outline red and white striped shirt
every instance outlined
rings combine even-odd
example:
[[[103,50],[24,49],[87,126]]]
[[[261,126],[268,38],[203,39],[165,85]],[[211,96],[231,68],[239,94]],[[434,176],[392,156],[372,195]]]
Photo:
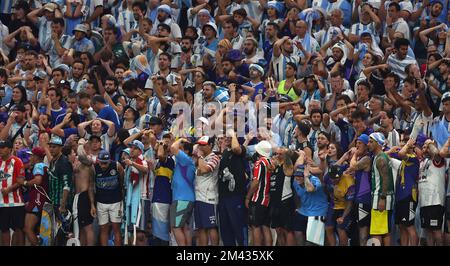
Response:
[[[251,201],[262,205],[268,207],[269,203],[270,180],[270,172],[268,168],[269,163],[267,159],[262,157],[254,164],[253,175],[253,180],[259,180],[259,185],[257,191],[253,195]]]
[[[25,176],[24,166],[22,162],[19,158],[15,156],[11,156],[8,160],[4,161],[0,159],[0,178],[1,188],[4,189],[11,186],[17,182],[17,178]],[[11,207],[24,206],[24,203],[21,189],[17,189],[12,191],[6,195],[1,194],[0,199],[0,207]]]

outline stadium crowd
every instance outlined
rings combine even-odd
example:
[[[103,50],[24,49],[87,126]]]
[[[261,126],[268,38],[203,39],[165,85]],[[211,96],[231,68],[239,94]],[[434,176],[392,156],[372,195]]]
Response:
[[[0,242],[5,245],[65,245],[74,241],[81,245],[223,246],[364,245],[438,246],[450,244],[450,186],[448,181],[450,162],[450,16],[448,0],[161,0],[1,0],[0,5]],[[48,234],[49,225],[59,234],[56,238]]]

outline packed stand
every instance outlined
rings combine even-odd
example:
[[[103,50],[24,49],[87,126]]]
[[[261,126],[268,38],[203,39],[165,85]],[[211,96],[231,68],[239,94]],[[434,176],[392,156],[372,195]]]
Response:
[[[372,0],[295,0],[277,1],[255,0],[1,0],[0,5],[0,228],[2,245],[115,245],[186,246],[223,245],[227,246],[356,245],[450,245],[450,187],[448,182],[450,158],[450,14],[448,1]]]

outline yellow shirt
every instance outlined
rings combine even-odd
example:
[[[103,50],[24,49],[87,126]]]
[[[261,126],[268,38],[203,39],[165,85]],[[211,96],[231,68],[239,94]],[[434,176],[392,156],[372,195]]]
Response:
[[[343,174],[340,179],[338,183],[334,186],[334,209],[337,210],[345,209],[345,204],[346,198],[350,195],[348,194],[354,193],[353,191],[349,191],[349,187],[350,189],[355,183],[353,176],[345,174]]]
[[[278,94],[283,95],[287,94],[293,101],[297,100],[299,97],[296,92],[293,86],[292,86],[287,90],[285,90],[285,86],[286,80],[282,80],[279,84],[277,90]]]

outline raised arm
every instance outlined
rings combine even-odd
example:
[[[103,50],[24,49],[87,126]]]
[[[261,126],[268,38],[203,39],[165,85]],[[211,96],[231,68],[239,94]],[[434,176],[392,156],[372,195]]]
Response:
[[[278,40],[274,43],[273,50],[273,56],[275,57],[279,57],[281,54],[281,47],[284,42],[290,38],[289,36],[284,36],[284,37]]]
[[[86,134],[86,132],[85,128],[89,125],[91,125],[94,120],[89,120],[91,121],[87,121],[80,123],[77,127],[79,136],[82,138],[84,138]]]
[[[115,131],[116,131],[114,122],[100,118],[96,118],[99,120],[103,123],[107,125],[108,129],[107,133],[109,137],[113,137],[115,135]]]

